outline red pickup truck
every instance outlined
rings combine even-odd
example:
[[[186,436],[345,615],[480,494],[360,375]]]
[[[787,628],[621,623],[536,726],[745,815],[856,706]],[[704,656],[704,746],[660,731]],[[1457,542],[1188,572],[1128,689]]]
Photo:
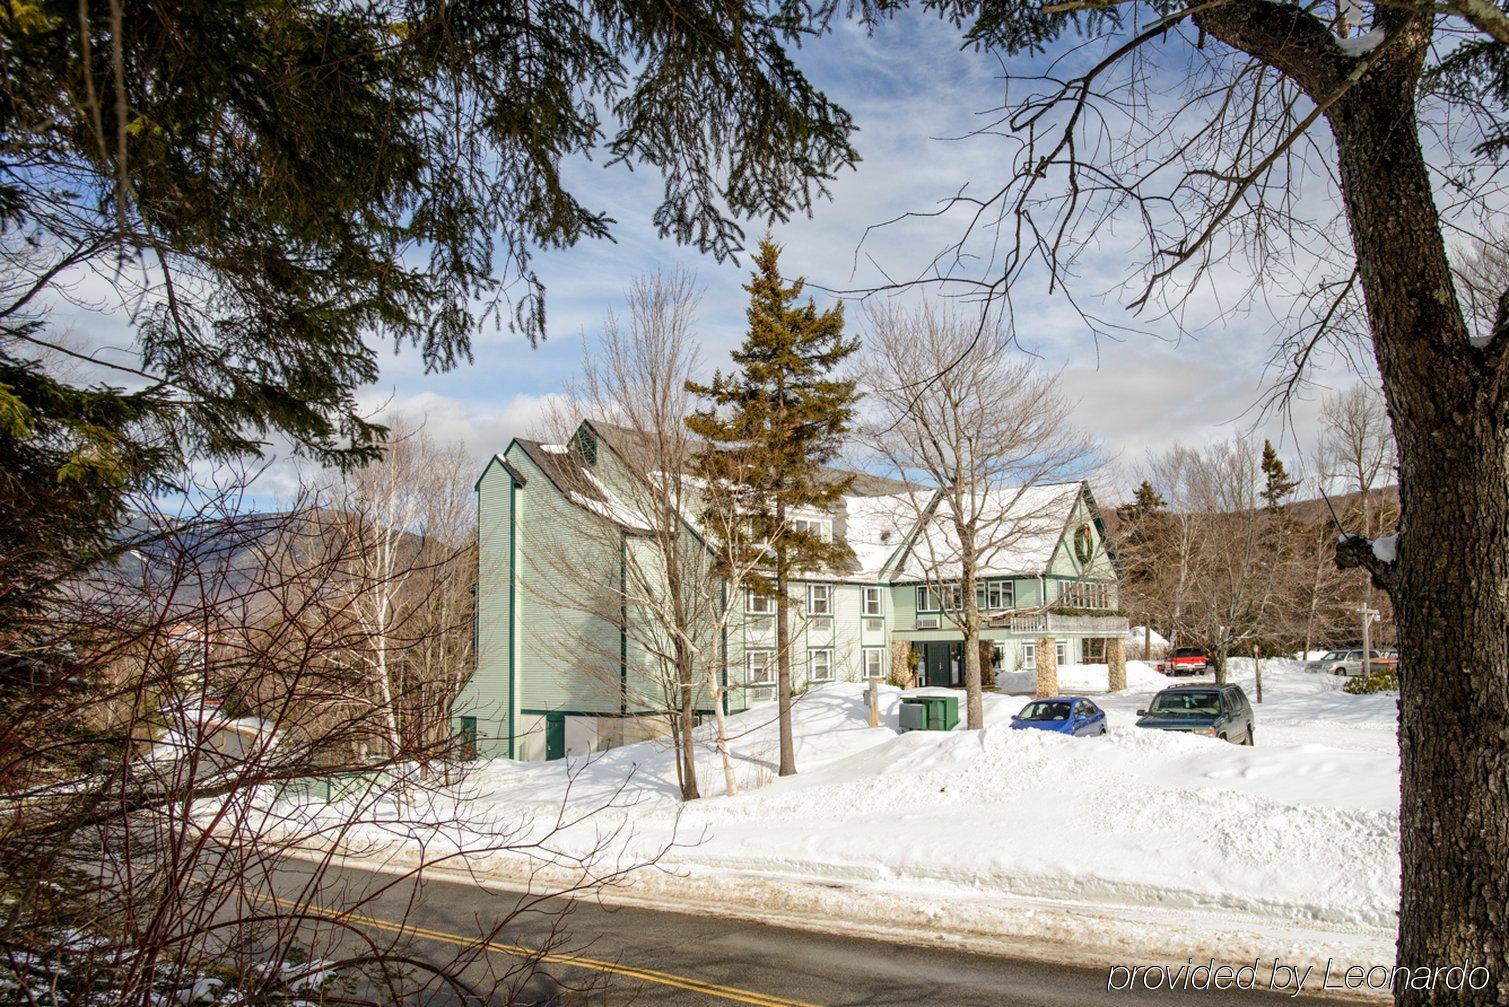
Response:
[[[1201,648],[1182,647],[1175,649],[1164,659],[1155,663],[1155,670],[1159,673],[1172,676],[1201,674],[1209,668],[1209,661]]]

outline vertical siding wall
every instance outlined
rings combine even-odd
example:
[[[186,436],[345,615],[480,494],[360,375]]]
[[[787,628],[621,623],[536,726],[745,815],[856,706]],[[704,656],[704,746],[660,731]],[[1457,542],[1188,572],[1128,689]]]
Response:
[[[516,466],[528,476],[527,505],[523,510],[517,554],[520,571],[520,631],[522,643],[518,676],[521,709],[616,714],[620,705],[619,684],[621,637],[616,624],[620,562],[618,537],[595,529],[589,533],[584,528],[585,512],[568,502],[538,468],[520,453]]]
[[[463,689],[456,705],[459,714],[477,717],[478,753],[484,757],[509,756],[510,695],[510,648],[514,644],[510,552],[514,489],[511,475],[499,464],[490,464],[477,485],[478,551],[476,670]]]

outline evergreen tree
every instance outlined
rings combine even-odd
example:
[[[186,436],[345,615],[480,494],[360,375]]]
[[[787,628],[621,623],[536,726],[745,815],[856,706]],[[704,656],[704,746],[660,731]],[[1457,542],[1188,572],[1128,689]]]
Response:
[[[779,218],[809,208],[835,170],[858,159],[848,140],[853,123],[791,64],[785,49],[825,26],[824,13],[755,3],[553,3],[523,6],[473,0],[354,4],[220,0],[170,3],[43,0],[0,8],[0,508],[0,636],[59,579],[100,560],[132,494],[174,491],[187,461],[256,453],[280,439],[323,462],[352,466],[375,458],[385,433],[368,420],[355,392],[378,378],[382,345],[416,347],[429,371],[469,360],[473,335],[502,317],[532,342],[544,336],[544,290],[532,266],[531,251],[609,235],[612,221],[568,184],[561,163],[593,149],[662,171],[666,190],[654,216],[661,233],[724,258],[739,249],[741,217]],[[48,317],[83,275],[110,289],[86,300],[130,308],[77,326],[82,331],[126,327],[128,353],[93,354]]]
[[[1166,502],[1146,478],[1141,483],[1134,493],[1132,500],[1115,508],[1118,516],[1122,521],[1135,526],[1149,515],[1166,506]]]
[[[1282,460],[1278,455],[1270,440],[1265,439],[1262,454],[1261,468],[1265,479],[1265,485],[1261,495],[1268,510],[1276,513],[1299,485],[1299,481],[1290,477]]]
[[[779,247],[767,235],[758,249],[751,282],[744,286],[750,297],[747,338],[732,357],[739,370],[731,374],[717,373],[709,384],[688,383],[690,389],[707,400],[708,407],[689,416],[688,427],[710,444],[701,459],[705,484],[735,489],[710,495],[710,506],[738,507],[751,523],[750,544],[743,548],[766,551],[762,573],[751,580],[752,590],[775,598],[777,627],[777,678],[781,776],[796,773],[791,723],[790,585],[792,578],[835,570],[853,555],[847,546],[808,526],[794,527],[793,518],[803,512],[830,512],[853,483],[853,475],[837,476],[824,466],[836,457],[852,419],[857,396],[854,382],[831,377],[835,367],[857,349],[858,341],[846,339],[841,305],[820,312],[810,299],[802,305],[803,278],[786,285],[779,274]]]
[[[1166,527],[1166,501],[1145,478],[1134,492],[1132,499],[1116,508],[1118,523],[1118,552],[1122,561],[1124,573],[1120,594],[1122,608],[1135,617],[1143,627],[1143,656],[1150,659],[1152,626],[1158,615],[1159,580],[1162,564],[1162,532]]]

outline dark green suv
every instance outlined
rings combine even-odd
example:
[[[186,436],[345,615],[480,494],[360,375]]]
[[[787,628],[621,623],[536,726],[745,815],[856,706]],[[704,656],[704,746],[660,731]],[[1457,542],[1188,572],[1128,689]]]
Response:
[[[1201,734],[1238,744],[1249,745],[1254,744],[1254,720],[1252,708],[1242,689],[1235,685],[1207,685],[1178,686],[1162,690],[1154,698],[1149,708],[1138,711],[1137,727]]]

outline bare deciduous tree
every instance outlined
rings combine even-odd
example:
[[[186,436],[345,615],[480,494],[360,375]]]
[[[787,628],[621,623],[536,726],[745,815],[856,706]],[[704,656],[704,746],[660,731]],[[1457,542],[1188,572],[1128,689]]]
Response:
[[[942,612],[962,630],[968,729],[984,727],[980,638],[985,618],[976,591],[982,571],[1021,572],[1001,568],[1021,545],[1063,531],[1065,493],[1044,492],[1046,487],[1082,477],[1094,449],[1072,423],[1072,404],[1059,390],[1055,376],[1040,372],[1032,360],[1013,354],[1008,332],[931,304],[909,312],[890,307],[872,310],[859,373],[869,408],[860,433],[867,450],[903,479],[938,488],[939,494],[899,494],[902,526],[923,526],[909,553],[940,600]]]
[[[601,441],[596,465],[585,465],[576,453],[566,454],[553,471],[575,504],[566,533],[551,537],[558,545],[544,559],[551,575],[536,590],[550,594],[550,603],[585,611],[593,621],[614,627],[629,652],[603,651],[586,634],[570,643],[579,650],[583,669],[614,692],[630,691],[619,700],[666,726],[677,752],[678,778],[684,800],[699,797],[696,727],[701,711],[711,709],[726,794],[738,791],[725,722],[727,697],[742,685],[730,678],[724,631],[741,626],[743,588],[764,555],[749,543],[749,524],[721,516],[737,512],[709,505],[724,489],[700,482],[695,475],[702,444],[685,425],[694,400],[686,385],[699,369],[696,315],[701,293],[690,274],[672,273],[637,279],[628,291],[626,317],[608,316],[599,336],[586,345],[580,378],[548,423],[557,442],[570,444],[584,418]],[[602,575],[605,556],[613,557],[618,570]],[[597,586],[584,596],[583,583]]]
[[[1176,639],[1194,640],[1208,648],[1217,682],[1226,682],[1227,657],[1261,640],[1289,596],[1285,579],[1283,517],[1264,506],[1260,451],[1248,438],[1239,437],[1198,449],[1179,447],[1153,460],[1149,467],[1150,479],[1168,502],[1166,587],[1174,599],[1170,623]]]
[[[447,731],[389,750],[390,717],[367,702],[344,702],[353,686],[349,653],[372,642],[349,606],[326,604],[325,586],[362,567],[363,536],[344,535],[329,511],[302,498],[283,514],[249,513],[239,507],[243,483],[184,514],[165,514],[144,499],[126,558],[69,581],[54,603],[2,643],[5,683],[0,721],[0,987],[30,1003],[115,1003],[137,1007],[223,996],[251,1003],[321,998],[356,1004],[511,1002],[552,955],[569,949],[558,911],[540,902],[543,891],[586,892],[621,875],[625,865],[604,861],[605,845],[584,856],[563,855],[552,840],[559,825],[509,820],[460,798],[465,775]],[[401,930],[428,873],[477,855],[502,856],[542,886],[532,895],[500,901],[496,915],[466,947],[442,952],[369,924],[367,904],[390,891],[404,895],[391,922]],[[370,853],[377,838],[411,827],[447,843],[413,842],[409,869],[355,883],[339,856]],[[521,913],[556,914],[541,943],[502,964],[472,969]],[[391,698],[401,710],[427,699],[412,676],[394,675]],[[403,665],[416,641],[397,634],[388,640],[390,666]],[[420,798],[430,811],[422,823],[411,812]]]

